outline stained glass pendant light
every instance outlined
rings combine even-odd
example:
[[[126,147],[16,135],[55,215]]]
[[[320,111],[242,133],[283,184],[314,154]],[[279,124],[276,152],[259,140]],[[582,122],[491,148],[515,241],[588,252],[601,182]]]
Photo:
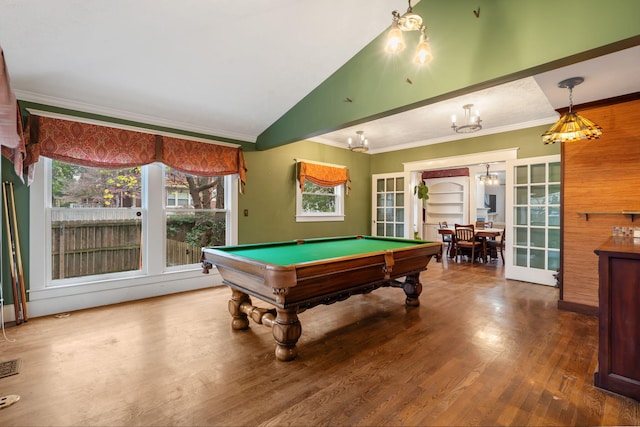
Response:
[[[569,88],[569,111],[562,116],[548,131],[542,134],[542,139],[545,144],[552,144],[557,142],[598,139],[602,134],[602,128],[588,119],[579,115],[572,110],[573,104],[572,92],[574,87],[584,82],[584,78],[580,77],[573,77],[562,81],[558,83],[558,88]]]

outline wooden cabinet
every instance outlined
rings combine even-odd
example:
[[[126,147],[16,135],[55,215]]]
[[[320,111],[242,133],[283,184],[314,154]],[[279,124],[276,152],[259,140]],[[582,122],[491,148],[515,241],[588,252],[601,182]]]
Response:
[[[612,237],[595,251],[599,258],[599,335],[598,370],[594,377],[596,386],[640,401],[640,239]]]

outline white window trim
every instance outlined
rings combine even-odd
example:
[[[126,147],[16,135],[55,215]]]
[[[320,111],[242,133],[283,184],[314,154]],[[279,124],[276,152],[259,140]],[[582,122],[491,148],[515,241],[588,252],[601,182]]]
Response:
[[[28,307],[30,315],[34,317],[139,299],[205,288],[221,284],[221,278],[215,269],[211,270],[211,274],[202,274],[202,270],[198,264],[184,266],[179,271],[165,268],[164,253],[165,249],[164,198],[164,188],[150,188],[145,184],[146,202],[142,209],[146,216],[143,231],[147,237],[143,255],[145,270],[100,277],[92,277],[92,281],[80,281],[53,286],[47,277],[50,273],[50,231],[51,225],[45,212],[46,207],[50,205],[50,175],[46,169],[45,164],[50,161],[42,159],[35,166],[33,183],[30,187],[29,274],[29,300]],[[227,245],[237,244],[238,185],[236,176],[225,177],[228,190],[225,194],[225,205],[228,206],[227,229]],[[162,167],[159,163],[143,168],[143,174],[148,174],[146,181],[150,182],[154,180],[162,186]],[[149,216],[149,212],[158,212],[163,214]]]
[[[336,209],[334,213],[307,213],[303,211],[302,206],[302,189],[301,191],[299,180],[296,180],[296,222],[317,222],[344,221],[345,216],[344,213],[344,185],[339,185],[335,187]]]

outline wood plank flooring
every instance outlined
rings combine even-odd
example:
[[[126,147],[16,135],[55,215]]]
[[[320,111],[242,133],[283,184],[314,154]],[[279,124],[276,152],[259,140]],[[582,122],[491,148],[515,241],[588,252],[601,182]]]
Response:
[[[593,383],[597,352],[597,318],[557,310],[558,289],[504,280],[501,264],[434,263],[420,276],[424,287],[419,308],[404,307],[404,293],[398,289],[382,289],[327,306],[316,307],[301,314],[302,330],[298,359],[289,363],[275,361],[273,339],[269,328],[253,324],[248,331],[232,332],[227,307],[230,291],[221,287],[70,313],[69,317],[42,317],[6,331],[14,342],[0,341],[0,360],[22,359],[20,374],[0,379],[0,396],[18,394],[20,401],[0,411],[0,426],[177,426],[214,425],[218,426],[495,425],[640,425],[640,402],[596,389]]]

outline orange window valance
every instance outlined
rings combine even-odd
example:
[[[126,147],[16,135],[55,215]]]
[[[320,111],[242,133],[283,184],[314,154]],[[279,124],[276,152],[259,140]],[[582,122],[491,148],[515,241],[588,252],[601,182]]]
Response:
[[[42,156],[90,167],[112,168],[122,168],[147,165],[156,161],[186,173],[204,176],[216,176],[238,174],[243,186],[246,180],[246,166],[242,150],[238,148],[160,135],[93,124],[77,122],[70,120],[30,115],[28,124],[25,167],[34,164]]]
[[[317,185],[325,187],[333,187],[345,184],[346,194],[349,194],[350,188],[350,183],[349,170],[345,167],[333,166],[301,161],[298,164],[298,177],[301,191],[303,190],[305,179]]]

